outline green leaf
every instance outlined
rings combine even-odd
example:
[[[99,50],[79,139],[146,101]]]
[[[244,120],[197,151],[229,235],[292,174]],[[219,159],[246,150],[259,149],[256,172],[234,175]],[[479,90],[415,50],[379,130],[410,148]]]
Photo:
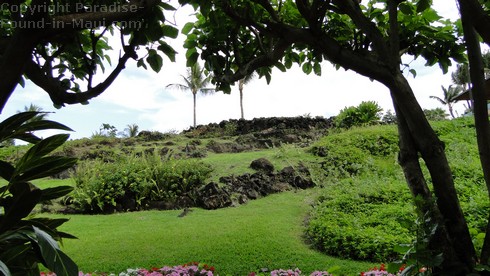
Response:
[[[428,9],[432,4],[432,0],[418,0],[417,4],[416,2],[417,9],[417,13],[419,13]]]
[[[152,48],[149,52],[149,56],[146,59],[146,60],[152,69],[153,70],[158,73],[161,69],[163,65],[163,60],[161,56],[153,49]]]
[[[320,63],[316,62],[315,61],[313,68],[314,73],[318,76],[321,76],[322,71]]]
[[[13,175],[15,171],[15,169],[12,165],[7,162],[0,160],[0,177],[1,177],[6,180],[9,181]]]
[[[66,218],[56,218],[56,219],[41,217],[36,217],[29,220],[27,221],[32,222],[35,224],[41,224],[46,226],[47,227],[54,229],[60,226],[66,222],[70,220]]]
[[[27,168],[23,172],[23,173],[15,177],[15,181],[29,181],[46,177],[59,173],[73,167],[77,163],[77,158],[66,157],[62,156],[49,156],[38,159]]]
[[[73,131],[72,129],[63,124],[54,121],[48,120],[42,120],[38,121],[35,121],[29,122],[20,126],[18,130],[21,131],[27,131],[29,132],[42,130],[53,129],[69,131]]]
[[[286,72],[287,69],[286,68],[282,63],[278,62],[275,64],[275,68],[276,66],[280,71],[285,72]]]
[[[174,27],[169,25],[166,25],[162,27],[163,35],[172,38],[177,38],[178,36],[179,31],[178,29]]]
[[[17,139],[33,144],[35,144],[42,140],[42,139],[38,137],[32,133],[20,133],[18,134],[16,133],[10,137],[13,139]]]
[[[70,186],[60,186],[56,187],[48,188],[42,190],[42,194],[41,201],[43,201],[55,199],[62,197],[68,194],[73,191],[74,187]]]
[[[29,242],[28,236],[22,236],[21,239],[20,245],[9,247],[5,252],[1,252],[0,257],[6,264],[13,263],[18,263],[19,258],[20,259],[24,259],[26,255],[30,251],[32,250],[31,246],[27,243]],[[23,244],[26,243],[28,244]]]
[[[182,34],[187,35],[188,35],[193,28],[194,28],[195,24],[194,22],[189,22],[185,24],[181,31]]]
[[[187,60],[186,65],[187,67],[191,67],[196,63],[199,56],[199,54],[195,48],[191,48],[186,51],[186,58]]]
[[[147,67],[145,63],[144,59],[139,59],[137,62],[137,67],[143,67],[146,71],[147,69]]]
[[[61,251],[56,241],[48,234],[42,230],[34,226],[33,227],[34,231],[36,235],[37,240],[37,244],[39,247],[41,255],[45,262],[47,267],[58,275],[78,275],[78,266],[65,254]]]
[[[401,263],[389,263],[387,267],[387,271],[390,273],[395,274],[400,271],[400,268],[404,265]]]
[[[0,260],[0,273],[6,276],[10,276],[11,274],[7,266]]]
[[[175,62],[175,57],[177,52],[169,45],[166,42],[162,41],[161,40],[160,44],[157,49],[161,51],[173,62]]]
[[[414,12],[413,8],[411,7],[413,6],[405,2],[402,2],[401,4],[400,2],[399,9],[403,14],[408,15],[412,15]]]
[[[37,165],[36,161],[42,157],[50,153],[57,148],[63,144],[69,138],[69,134],[58,134],[49,137],[39,142],[28,150],[16,164],[16,169],[18,174],[22,172],[29,167]]]
[[[303,72],[307,74],[310,74],[311,73],[313,68],[311,63],[307,62],[308,63],[304,63],[302,67]]]
[[[415,78],[417,74],[416,70],[414,69],[410,69],[409,71],[413,76]]]
[[[11,193],[13,194],[13,198],[11,203],[4,207],[5,213],[2,222],[0,225],[0,233],[10,228],[15,226],[19,221],[29,215],[39,201],[42,193],[40,189],[37,188],[31,184],[27,183],[15,183],[11,187]]]
[[[0,141],[10,138],[10,135],[15,132],[16,129],[24,123],[39,114],[38,112],[23,112],[16,114],[6,119],[0,123]]]

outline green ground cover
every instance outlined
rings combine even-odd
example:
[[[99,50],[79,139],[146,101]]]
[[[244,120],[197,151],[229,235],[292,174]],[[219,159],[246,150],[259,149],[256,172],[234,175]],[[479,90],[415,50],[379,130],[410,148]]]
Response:
[[[76,236],[80,240],[64,240],[64,249],[80,266],[81,271],[120,272],[127,268],[175,265],[196,261],[215,266],[219,275],[247,275],[251,271],[297,268],[306,273],[317,270],[326,270],[338,266],[345,275],[356,275],[361,271],[366,271],[376,263],[393,261],[402,257],[392,249],[401,243],[412,243],[416,229],[413,205],[401,169],[397,163],[397,141],[396,126],[371,126],[343,131],[335,130],[308,149],[288,144],[268,149],[237,153],[208,153],[201,161],[211,165],[213,170],[209,181],[216,181],[222,176],[254,173],[249,167],[250,162],[263,156],[273,163],[277,170],[302,162],[308,166],[318,187],[310,190],[277,194],[236,207],[210,211],[195,209],[182,219],[178,217],[181,211],[150,211],[104,215],[51,215],[72,218],[61,229]],[[490,209],[476,148],[474,124],[470,118],[432,123],[434,128],[446,145],[447,156],[454,174],[455,184],[477,249],[481,248],[482,239]],[[75,185],[73,180],[40,179],[34,183],[43,188],[61,185]],[[145,147],[139,144],[132,144],[139,151],[145,151]],[[429,184],[431,177],[425,171]],[[204,148],[206,143],[202,142],[199,147]],[[97,145],[89,143],[95,150]],[[180,140],[178,146],[185,145]],[[147,143],[153,147],[158,145]]]
[[[79,240],[65,240],[63,250],[76,261],[82,271],[91,272],[120,272],[127,268],[175,265],[192,261],[203,262],[216,267],[216,272],[221,275],[243,275],[266,268],[271,270],[281,268],[299,268],[305,272],[328,269],[337,266],[348,275],[354,275],[373,266],[373,263],[351,261],[330,257],[310,248],[302,239],[304,219],[317,190],[290,192],[273,195],[238,207],[221,209],[212,211],[196,209],[183,218],[178,217],[180,211],[150,211],[103,215],[52,215],[58,217],[67,217],[71,220],[60,229],[77,236]]]

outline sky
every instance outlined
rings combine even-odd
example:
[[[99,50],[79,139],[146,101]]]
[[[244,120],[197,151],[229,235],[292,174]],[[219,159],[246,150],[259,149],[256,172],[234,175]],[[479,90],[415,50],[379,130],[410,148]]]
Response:
[[[136,61],[130,60],[124,70],[109,89],[100,96],[89,101],[89,105],[69,105],[60,109],[54,108],[46,92],[28,81],[25,88],[18,86],[0,116],[0,120],[7,118],[32,103],[51,113],[47,118],[64,124],[72,128],[71,140],[91,136],[105,123],[115,126],[119,131],[123,131],[129,124],[137,124],[140,130],[147,130],[165,132],[179,132],[193,125],[193,105],[192,92],[168,89],[167,84],[182,83],[181,76],[186,74],[185,59],[185,51],[181,45],[184,38],[181,34],[177,40],[165,40],[179,52],[175,64],[165,57],[162,70],[158,73],[136,67]],[[245,119],[268,117],[319,116],[328,117],[337,115],[340,110],[348,106],[356,106],[363,101],[376,101],[385,111],[393,109],[388,89],[381,84],[351,71],[337,70],[327,61],[322,66],[322,76],[306,75],[297,66],[284,73],[277,70],[273,71],[271,84],[267,84],[264,78],[253,80],[245,86],[243,98]],[[425,109],[447,108],[429,96],[443,97],[441,85],[448,87],[451,83],[450,72],[454,71],[454,65],[445,76],[438,66],[424,67],[424,60],[409,61],[410,66],[417,71],[417,76],[406,75],[421,106]],[[224,120],[240,119],[240,111],[238,87],[234,85],[231,94],[215,93],[207,96],[197,95],[197,124],[219,123]],[[434,7],[443,17],[458,18],[456,1],[447,0],[434,0]],[[167,18],[179,27],[192,20],[192,10],[188,8],[179,8],[176,14],[166,14]],[[455,104],[456,113],[462,114],[464,107],[462,102]],[[119,51],[114,51],[112,60],[116,60]]]

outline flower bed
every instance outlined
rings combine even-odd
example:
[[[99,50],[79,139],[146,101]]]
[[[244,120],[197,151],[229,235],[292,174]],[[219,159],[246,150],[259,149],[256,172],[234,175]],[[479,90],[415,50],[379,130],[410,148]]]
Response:
[[[129,269],[116,275],[113,273],[109,274],[103,273],[89,273],[79,272],[79,276],[162,276],[166,275],[171,276],[214,276],[215,268],[206,264],[202,264],[195,262],[194,262],[176,266],[173,267],[165,266],[161,268],[141,269]],[[375,267],[366,272],[360,272],[359,276],[399,276],[404,267],[402,267],[398,273],[394,274],[388,273],[383,263],[379,268]],[[271,271],[270,276],[300,276],[304,275],[299,268],[286,270],[280,269]],[[314,271],[308,276],[334,276],[326,271]],[[56,274],[51,272],[41,272],[40,276],[56,276]],[[252,272],[247,276],[264,276],[269,274]]]

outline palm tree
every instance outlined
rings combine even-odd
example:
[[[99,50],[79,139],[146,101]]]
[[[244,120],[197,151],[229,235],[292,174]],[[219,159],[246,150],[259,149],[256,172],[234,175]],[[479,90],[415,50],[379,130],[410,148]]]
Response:
[[[20,111],[17,111],[17,113],[26,112],[41,112],[26,122],[42,121],[41,120],[45,119],[48,115],[48,113],[47,112],[43,112],[43,109],[40,107],[36,105],[31,103],[29,106],[24,106],[24,110]]]
[[[185,91],[190,90],[193,95],[193,126],[196,127],[196,98],[198,91],[205,95],[211,93],[216,90],[212,88],[206,88],[210,81],[210,77],[204,74],[204,69],[201,69],[200,65],[196,62],[193,66],[189,68],[187,72],[187,76],[181,75],[184,84],[170,84],[165,87],[170,88],[176,88]]]
[[[239,80],[239,85],[240,101],[241,119],[244,119],[243,99],[243,91],[244,85],[248,84],[251,80],[255,78],[255,73],[251,73],[253,74],[248,75],[244,78]]]
[[[136,124],[128,124],[126,129],[124,130],[128,133],[126,135],[131,138],[134,137],[136,137],[139,131],[139,126]]]
[[[435,96],[431,96],[429,97],[438,100],[441,104],[446,105],[448,106],[449,112],[452,118],[455,118],[453,111],[453,104],[456,102],[455,99],[462,91],[463,93],[463,87],[460,85],[455,85],[457,86],[450,85],[447,89],[443,86],[441,86],[443,93],[444,97],[442,98]]]

